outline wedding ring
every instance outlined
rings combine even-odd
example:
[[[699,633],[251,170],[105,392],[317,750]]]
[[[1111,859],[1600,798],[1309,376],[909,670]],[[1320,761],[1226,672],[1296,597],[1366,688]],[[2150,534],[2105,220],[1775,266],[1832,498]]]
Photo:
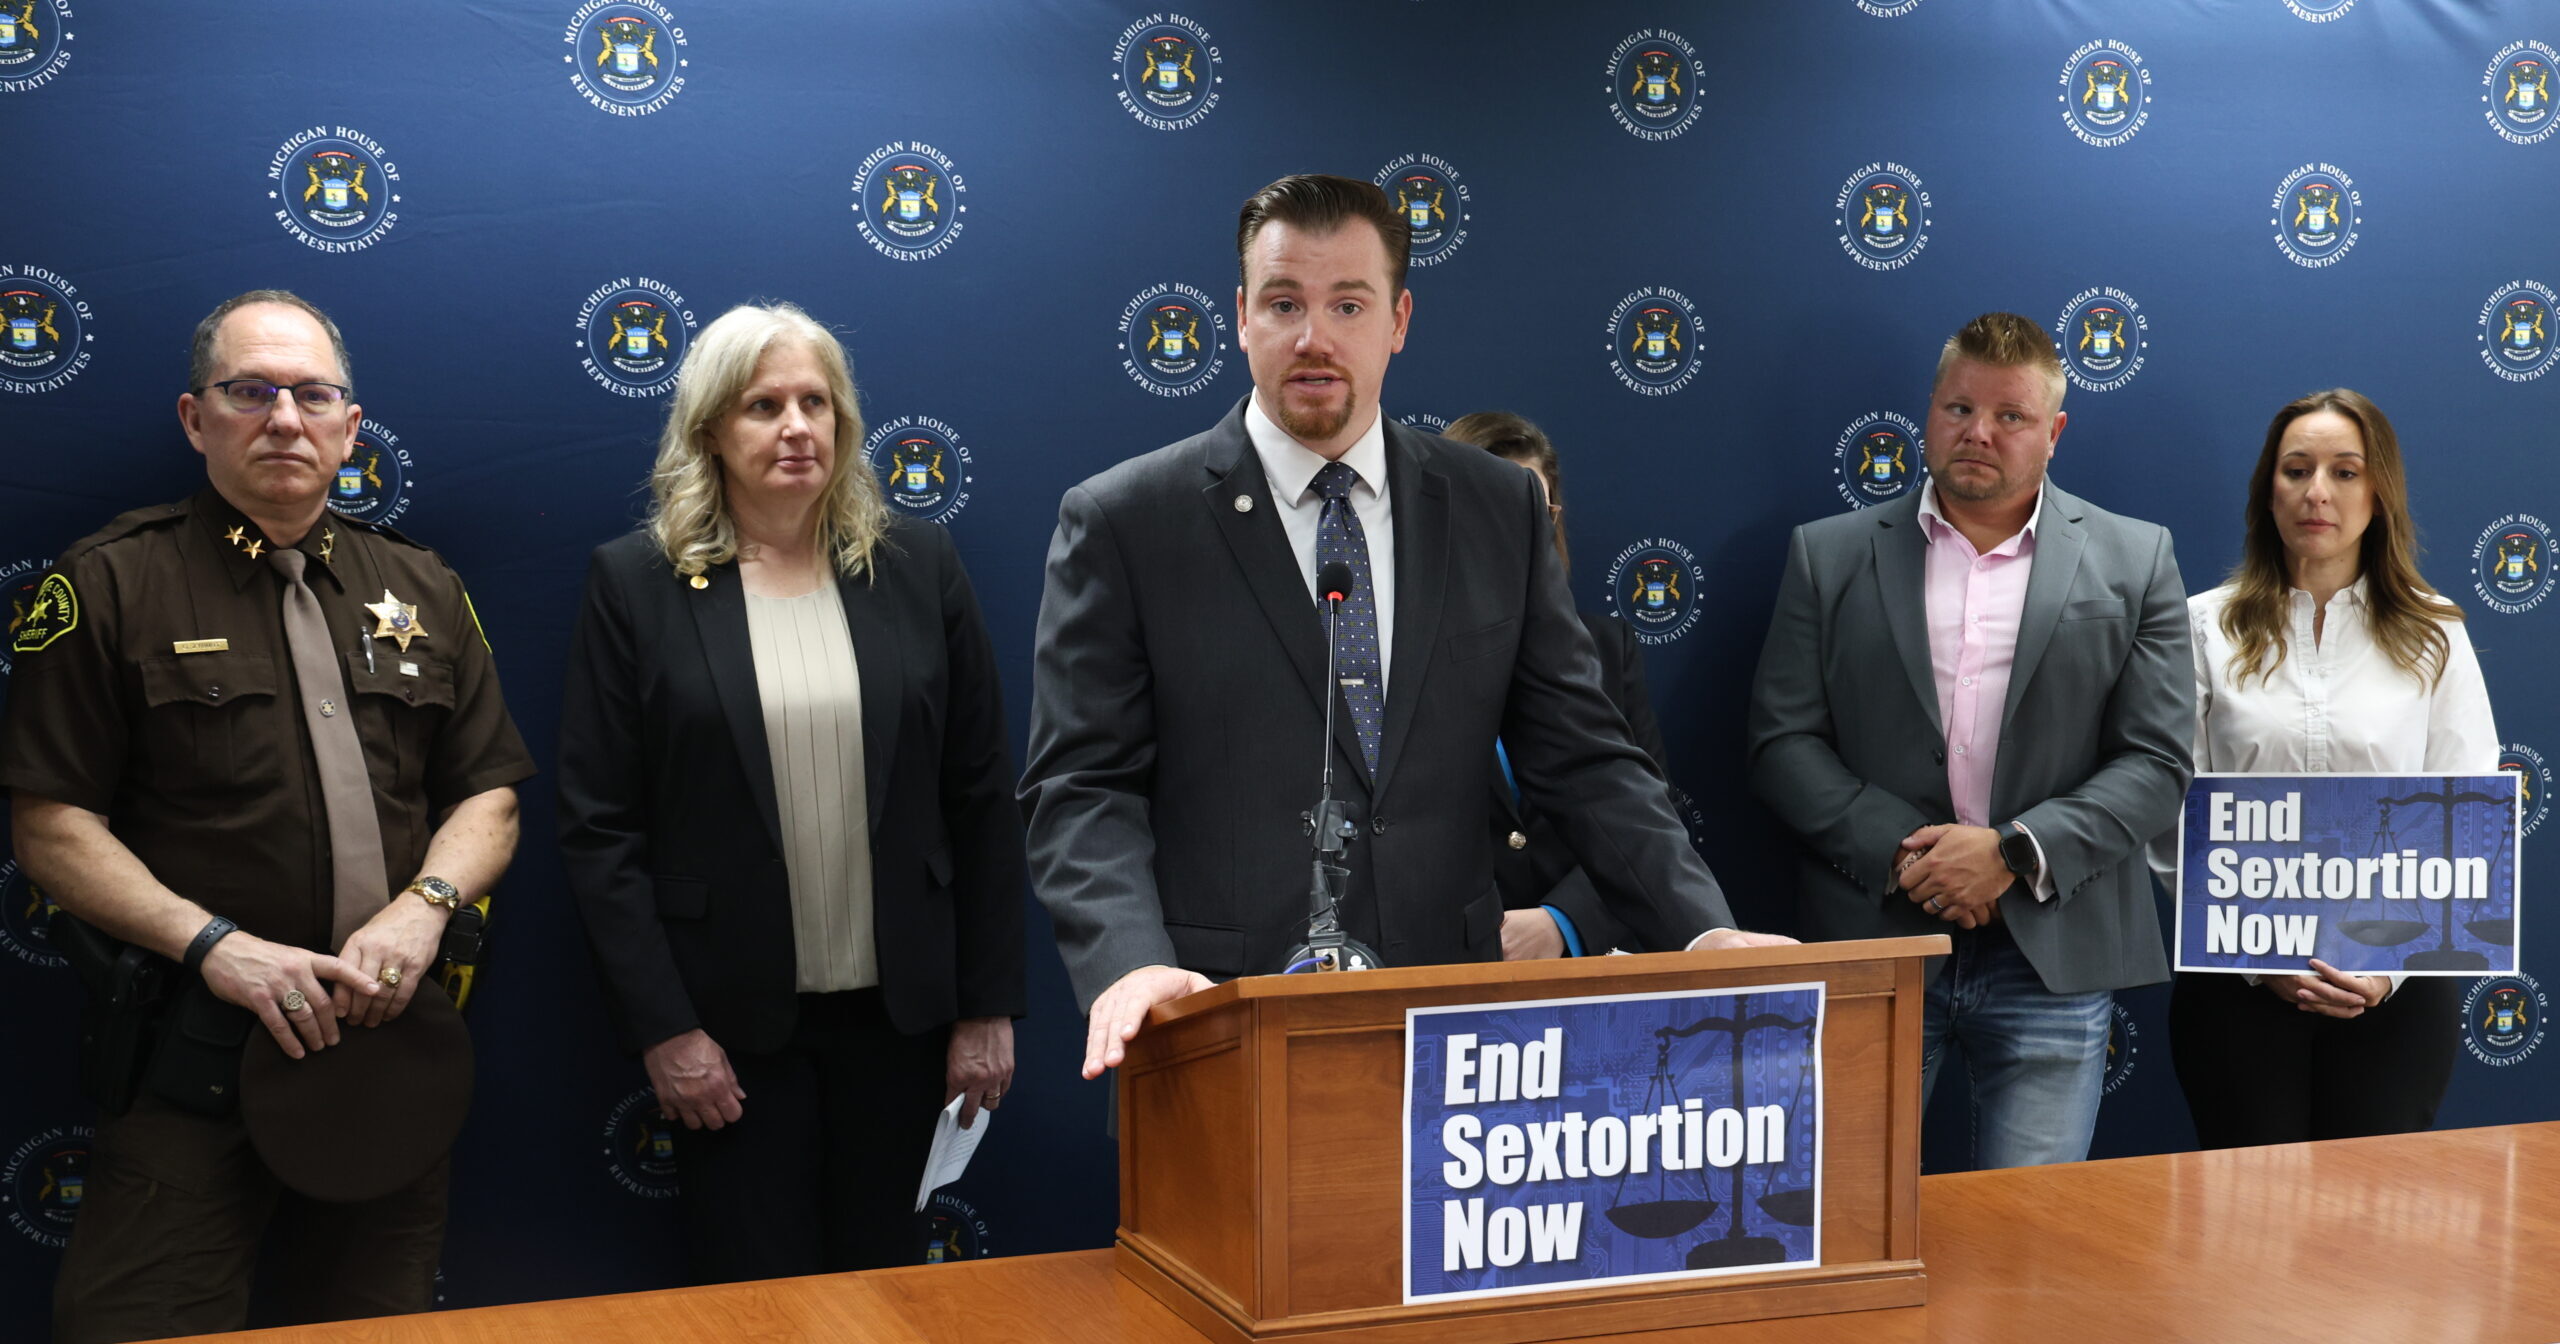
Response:
[[[281,1006],[286,1013],[299,1013],[307,1008],[308,1002],[304,994],[299,989],[287,991],[280,1001]]]
[[[1001,1101],[1005,1094],[1002,1090],[983,1094],[982,1103],[986,1105],[993,1105]]]
[[[1924,903],[1924,909],[1933,914],[1942,912],[1942,906],[1939,899],[1933,896]]]
[[[377,978],[380,984],[389,988],[396,988],[402,983],[402,971],[395,965],[386,965],[380,972]]]

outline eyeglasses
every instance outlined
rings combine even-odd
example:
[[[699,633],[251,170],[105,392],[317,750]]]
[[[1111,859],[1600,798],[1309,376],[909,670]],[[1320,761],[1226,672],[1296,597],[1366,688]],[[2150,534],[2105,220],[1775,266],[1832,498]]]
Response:
[[[263,412],[269,409],[280,392],[290,392],[299,408],[305,412],[320,413],[336,410],[353,394],[348,386],[314,380],[283,386],[261,379],[231,379],[213,383],[191,390],[200,393],[210,390],[220,391],[231,409],[244,413]]]

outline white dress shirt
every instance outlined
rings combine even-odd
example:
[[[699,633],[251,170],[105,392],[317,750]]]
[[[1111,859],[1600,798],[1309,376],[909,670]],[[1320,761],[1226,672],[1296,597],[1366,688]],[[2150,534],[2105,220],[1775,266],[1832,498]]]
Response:
[[[1316,548],[1324,498],[1312,488],[1314,477],[1328,461],[1299,443],[1263,411],[1257,394],[1249,400],[1244,422],[1270,488],[1294,557],[1298,560],[1312,603],[1316,598]],[[1349,499],[1365,533],[1378,630],[1382,700],[1391,678],[1396,593],[1394,527],[1388,485],[1382,411],[1340,460],[1358,475]],[[1708,930],[1690,941],[1692,949],[1708,935],[1722,930]]]
[[[2292,774],[2339,773],[2493,773],[2501,750],[2481,672],[2464,624],[2441,623],[2449,647],[2443,673],[2432,686],[2398,666],[2375,641],[2367,617],[2364,579],[2330,598],[2318,641],[2313,638],[2313,597],[2299,588],[2287,591],[2287,648],[2271,675],[2234,681],[2236,644],[2222,628],[2222,614],[2236,591],[2229,583],[2189,598],[2197,705],[2194,754],[2196,771]],[[2174,830],[2153,843],[2149,863],[2165,887],[2174,884],[2178,837]]]
[[[1272,499],[1312,601],[1316,602],[1317,542],[1324,501],[1312,482],[1328,460],[1299,443],[1262,410],[1257,394],[1249,400],[1244,423],[1272,493]],[[1388,487],[1383,414],[1377,414],[1365,432],[1339,459],[1358,476],[1349,500],[1364,533],[1369,553],[1369,571],[1377,620],[1382,703],[1390,685],[1396,605],[1394,525]]]

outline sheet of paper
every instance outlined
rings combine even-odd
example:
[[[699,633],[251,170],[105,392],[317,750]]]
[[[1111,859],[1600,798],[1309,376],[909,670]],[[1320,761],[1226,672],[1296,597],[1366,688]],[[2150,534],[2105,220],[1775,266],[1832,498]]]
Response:
[[[915,1202],[915,1211],[922,1211],[934,1190],[959,1179],[991,1125],[993,1111],[982,1108],[971,1125],[964,1129],[959,1122],[959,1112],[964,1097],[954,1097],[943,1109],[938,1118],[924,1173]]]

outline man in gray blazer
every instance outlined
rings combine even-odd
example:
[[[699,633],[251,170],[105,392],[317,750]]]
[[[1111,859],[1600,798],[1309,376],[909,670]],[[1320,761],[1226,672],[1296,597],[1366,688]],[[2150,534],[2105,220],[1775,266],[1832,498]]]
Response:
[[[1497,959],[1503,907],[1486,838],[1498,737],[1529,800],[1555,818],[1602,896],[1654,948],[1793,941],[1735,931],[1724,899],[1600,683],[1591,639],[1572,610],[1536,478],[1491,454],[1395,424],[1381,414],[1378,389],[1410,321],[1407,224],[1376,186],[1351,179],[1305,175],[1277,181],[1247,201],[1239,221],[1238,335],[1256,386],[1215,429],[1116,466],[1067,492],[1052,545],[1038,626],[1025,801],[1032,872],[1089,1023],[1085,1077],[1117,1064],[1150,1007],[1235,975],[1277,972],[1308,930],[1311,844],[1301,826],[1327,751],[1353,826],[1342,926],[1391,965]],[[1326,627],[1315,589],[1321,560],[1346,568],[1339,688],[1326,685]],[[1324,741],[1325,699],[1338,703],[1333,741]]]
[[[1807,844],[1798,887],[1808,937],[1831,939],[1950,932],[1955,951],[1934,969],[1924,1017],[1925,1078],[1931,1087],[1949,1042],[1963,1048],[1974,1085],[1980,1165],[1999,1167],[2084,1159],[2095,1120],[2115,989],[2162,981],[2169,975],[2143,855],[2144,840],[2172,825],[2189,776],[2194,699],[2183,589],[2166,529],[2105,512],[2051,484],[2045,467],[2064,428],[2064,373],[2048,336],[2030,319],[2006,313],[1975,318],[1944,347],[1925,432],[1929,482],[1894,503],[1797,528],[1753,690],[1749,729],[1753,789]]]

